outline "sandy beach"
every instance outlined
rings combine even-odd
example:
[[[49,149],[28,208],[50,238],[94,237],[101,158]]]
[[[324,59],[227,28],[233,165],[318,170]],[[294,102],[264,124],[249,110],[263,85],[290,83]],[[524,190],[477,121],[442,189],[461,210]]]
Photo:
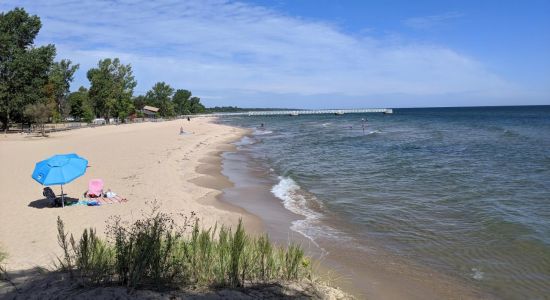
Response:
[[[176,215],[180,213],[187,215],[194,211],[205,227],[221,224],[233,226],[242,218],[248,231],[254,233],[268,231],[278,243],[285,243],[285,239],[291,232],[288,226],[291,222],[265,201],[256,203],[257,198],[270,198],[269,190],[240,192],[244,200],[250,198],[250,203],[230,203],[219,199],[224,189],[227,193],[234,184],[222,174],[222,153],[235,150],[233,143],[248,133],[245,129],[217,124],[210,118],[196,118],[190,122],[183,120],[107,126],[74,130],[51,134],[48,138],[20,135],[1,135],[0,154],[2,193],[0,204],[0,242],[2,249],[9,254],[6,264],[8,271],[25,272],[37,267],[53,268],[55,259],[62,253],[57,241],[56,220],[59,215],[65,223],[66,230],[78,237],[84,228],[95,227],[98,233],[103,234],[109,217],[117,215],[126,220],[134,220],[140,217],[143,211],[149,211],[153,200],[157,200],[161,210],[172,213],[181,221]],[[42,195],[42,186],[30,178],[35,163],[54,154],[74,152],[90,160],[88,170],[83,176],[63,187],[67,197],[82,199],[90,179],[99,178],[104,179],[105,187],[128,199],[125,203],[108,204],[97,207],[81,206],[68,206],[64,208],[51,208]],[[357,295],[365,295],[355,289],[366,281],[375,283],[369,285],[369,296],[380,299],[403,298],[422,298],[431,294],[452,296],[438,288],[436,292],[424,285],[413,284],[411,289],[394,288],[394,282],[409,282],[409,275],[403,280],[356,274],[353,278],[337,283]],[[259,217],[265,209],[279,221],[275,222]],[[418,289],[422,297],[412,295],[408,290]],[[298,238],[309,250],[308,241]],[[53,186],[55,192],[60,194],[60,186]],[[240,207],[251,207],[252,214]],[[179,135],[181,126],[187,134]],[[469,294],[461,290],[458,294],[463,295]],[[332,272],[323,267],[324,272]]]
[[[232,184],[220,174],[220,153],[233,147],[230,143],[240,138],[247,131],[238,128],[215,124],[207,118],[196,118],[189,122],[185,120],[108,126],[75,130],[51,134],[48,138],[32,137],[25,135],[0,135],[0,179],[2,190],[0,197],[0,245],[8,253],[7,266],[8,270],[23,270],[38,266],[51,267],[55,257],[61,253],[56,238],[56,220],[58,216],[62,218],[68,231],[78,236],[84,228],[93,227],[103,235],[106,222],[112,215],[120,215],[123,219],[132,220],[138,218],[143,210],[149,210],[150,202],[156,199],[164,212],[189,214],[194,211],[206,227],[219,222],[228,225],[235,225],[241,217],[249,231],[262,231],[262,225],[258,218],[237,207],[216,201],[221,189]],[[33,180],[31,176],[35,163],[52,155],[75,152],[89,160],[89,167],[85,175],[63,187],[67,197],[82,198],[90,179],[99,178],[104,180],[106,188],[128,199],[126,203],[105,205],[97,207],[73,206],[62,208],[50,208],[42,195],[42,186]],[[180,136],[180,125],[188,133]],[[59,194],[59,186],[53,186],[54,191]]]

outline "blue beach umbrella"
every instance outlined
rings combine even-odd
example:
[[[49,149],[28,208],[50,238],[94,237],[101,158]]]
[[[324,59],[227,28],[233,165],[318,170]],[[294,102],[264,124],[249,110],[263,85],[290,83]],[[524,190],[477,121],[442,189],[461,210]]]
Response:
[[[41,184],[46,186],[57,185],[61,185],[62,202],[64,207],[63,185],[69,183],[84,174],[89,161],[73,153],[71,154],[63,154],[55,155],[45,160],[36,163],[32,176],[31,177]]]

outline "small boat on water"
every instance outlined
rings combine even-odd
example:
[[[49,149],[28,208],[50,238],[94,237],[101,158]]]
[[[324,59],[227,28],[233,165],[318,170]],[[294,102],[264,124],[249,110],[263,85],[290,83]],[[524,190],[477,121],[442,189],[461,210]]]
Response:
[[[297,116],[300,115],[296,112],[292,112],[288,115],[291,116]]]
[[[344,115],[344,113],[339,111],[340,112],[336,112],[333,114],[338,115]]]

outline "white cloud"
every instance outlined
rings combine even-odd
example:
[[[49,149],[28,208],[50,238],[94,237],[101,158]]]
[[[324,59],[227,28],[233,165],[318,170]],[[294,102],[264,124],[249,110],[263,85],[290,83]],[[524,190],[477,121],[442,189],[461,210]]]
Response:
[[[59,58],[68,58],[82,65],[74,85],[87,84],[85,72],[101,58],[118,57],[125,63],[131,63],[138,81],[137,93],[143,93],[157,81],[164,81],[177,88],[185,88],[199,94],[209,95],[207,104],[241,105],[240,99],[275,99],[285,97],[286,102],[299,106],[293,99],[308,99],[316,95],[330,95],[331,103],[315,103],[317,107],[334,106],[334,99],[342,99],[341,106],[347,105],[345,99],[373,99],[382,95],[400,95],[401,99],[447,95],[468,95],[478,97],[509,97],[521,93],[519,88],[487,70],[481,63],[446,47],[393,41],[389,43],[366,35],[360,36],[346,34],[329,24],[304,20],[284,15],[272,10],[246,4],[219,0],[189,1],[79,1],[67,2],[58,0],[42,1],[27,1],[0,5],[2,11],[19,5],[42,18],[43,26],[38,42],[56,44]],[[418,26],[426,26],[456,16],[428,17],[428,21],[411,21]],[[254,106],[280,106],[276,103],[258,100]],[[302,106],[312,106],[308,101]],[[404,101],[403,106],[413,106]],[[376,104],[372,101],[362,105]]]

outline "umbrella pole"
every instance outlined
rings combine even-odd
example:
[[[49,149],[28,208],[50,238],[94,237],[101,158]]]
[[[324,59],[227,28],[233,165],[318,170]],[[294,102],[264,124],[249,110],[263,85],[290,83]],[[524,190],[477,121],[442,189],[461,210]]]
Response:
[[[61,194],[62,198],[62,208],[64,208],[64,196],[63,189],[63,185],[61,185],[61,192],[62,196]]]

